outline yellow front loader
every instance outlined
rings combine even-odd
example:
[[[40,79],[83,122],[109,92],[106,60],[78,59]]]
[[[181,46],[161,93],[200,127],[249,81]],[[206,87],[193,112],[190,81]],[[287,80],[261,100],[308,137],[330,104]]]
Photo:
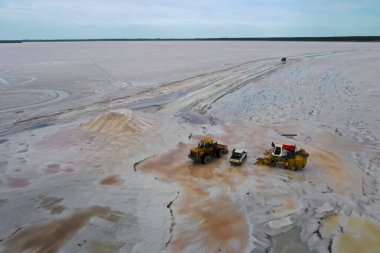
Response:
[[[207,137],[205,138],[204,138],[198,143],[198,147],[194,148],[191,150],[189,155],[187,156],[190,158],[195,162],[201,162],[205,164],[209,163],[214,158],[219,158],[224,154],[228,153],[228,149],[226,145],[220,144],[217,143],[213,138]]]

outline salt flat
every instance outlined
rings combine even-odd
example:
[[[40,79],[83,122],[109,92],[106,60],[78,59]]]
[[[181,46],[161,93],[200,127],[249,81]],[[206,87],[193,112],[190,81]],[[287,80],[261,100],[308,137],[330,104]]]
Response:
[[[380,93],[379,85],[380,43],[254,42],[161,42],[97,42],[0,44],[0,216],[0,252],[11,252],[295,252],[375,252],[379,248],[380,220],[378,190],[379,167]],[[232,147],[244,147],[248,152],[248,159],[242,167],[231,167],[226,157],[207,165],[193,164],[186,156],[201,136],[211,136]],[[306,149],[310,156],[307,166],[301,173],[253,165],[272,142],[296,144]],[[283,133],[294,133],[295,137],[283,137]],[[288,57],[285,64],[280,62],[281,57]]]

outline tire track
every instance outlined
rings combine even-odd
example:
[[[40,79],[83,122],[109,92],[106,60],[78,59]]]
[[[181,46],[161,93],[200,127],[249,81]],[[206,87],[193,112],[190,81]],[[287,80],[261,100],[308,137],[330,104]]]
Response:
[[[168,83],[151,90],[143,91],[134,95],[124,97],[111,100],[98,102],[90,105],[71,108],[58,112],[22,119],[15,122],[8,122],[0,126],[0,135],[22,131],[43,124],[54,124],[60,122],[66,122],[74,120],[84,115],[92,115],[103,111],[122,107],[127,109],[132,103],[141,102],[141,109],[144,103],[150,103],[159,97],[164,95],[169,96],[165,106],[161,109],[162,113],[170,111],[174,113],[179,110],[185,108],[193,110],[201,103],[208,100],[207,104],[212,104],[224,96],[235,91],[256,80],[271,74],[275,71],[292,63],[292,61],[299,61],[316,57],[328,56],[340,52],[324,52],[311,55],[288,57],[288,62],[285,64],[280,64],[278,58],[269,58],[251,61],[221,70],[192,77],[179,81]],[[174,95],[187,89],[193,90],[178,97]],[[236,84],[233,84],[235,78],[239,78]],[[269,65],[268,69],[262,69],[263,66]],[[199,111],[206,107],[202,106]],[[194,103],[195,99],[198,102]],[[138,107],[133,109],[140,109]]]
[[[48,100],[30,104],[17,106],[1,109],[0,110],[0,114],[5,113],[13,112],[13,111],[25,109],[30,109],[39,106],[44,106],[61,101],[69,97],[69,93],[65,91],[61,90],[7,90],[4,92],[37,92],[48,93],[52,93],[54,94],[54,98]]]

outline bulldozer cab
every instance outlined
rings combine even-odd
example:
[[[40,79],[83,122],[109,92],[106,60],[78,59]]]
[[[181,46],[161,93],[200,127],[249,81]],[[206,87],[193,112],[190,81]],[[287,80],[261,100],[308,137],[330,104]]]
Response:
[[[272,154],[273,156],[278,157],[284,156],[283,152],[282,145],[276,144],[274,146],[273,144]]]
[[[274,147],[273,150],[273,155],[276,156],[281,156],[282,152],[282,148],[280,147]]]
[[[273,149],[272,150],[272,156],[277,157],[281,157],[294,155],[296,150],[296,146],[295,145],[279,144],[272,144]]]

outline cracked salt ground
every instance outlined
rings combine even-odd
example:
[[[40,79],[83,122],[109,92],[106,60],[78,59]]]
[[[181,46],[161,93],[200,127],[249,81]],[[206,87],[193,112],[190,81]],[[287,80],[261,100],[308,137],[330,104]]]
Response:
[[[377,250],[378,246],[380,213],[378,193],[379,163],[379,122],[375,116],[380,110],[378,84],[380,72],[372,70],[379,62],[379,43],[349,43],[211,42],[93,43],[67,43],[6,45],[5,57],[0,59],[0,68],[7,73],[0,76],[7,84],[1,87],[8,90],[15,86],[21,90],[66,90],[71,95],[62,100],[53,102],[46,107],[35,104],[33,108],[3,112],[0,121],[0,217],[0,250],[4,252],[40,251],[61,252],[198,252],[303,252],[340,253]],[[187,157],[189,150],[205,134],[230,147],[244,147],[248,152],[248,158],[241,167],[231,167],[226,156],[207,165],[193,164]],[[295,144],[310,153],[308,164],[302,172],[296,172],[254,165],[255,160],[273,142]],[[93,60],[82,59],[79,52],[73,59],[58,52],[71,52],[83,49],[83,44]],[[20,106],[20,101],[8,101],[5,107]],[[155,52],[152,61],[145,57],[146,50]],[[285,51],[288,55],[286,64],[278,64]],[[53,49],[49,55],[40,53],[44,46]],[[27,83],[14,76],[32,76]],[[107,72],[94,68],[94,62]],[[42,61],[30,62],[35,56]],[[52,59],[60,64],[50,64]]]

